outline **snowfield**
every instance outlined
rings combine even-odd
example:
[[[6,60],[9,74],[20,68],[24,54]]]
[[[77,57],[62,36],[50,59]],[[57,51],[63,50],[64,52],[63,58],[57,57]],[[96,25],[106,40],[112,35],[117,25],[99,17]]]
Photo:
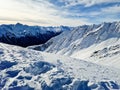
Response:
[[[0,90],[119,90],[120,88],[120,70],[119,68],[115,68],[108,66],[104,66],[93,63],[83,60],[71,58],[70,57],[53,54],[43,52],[32,50],[26,49],[24,48],[6,44],[0,43]]]

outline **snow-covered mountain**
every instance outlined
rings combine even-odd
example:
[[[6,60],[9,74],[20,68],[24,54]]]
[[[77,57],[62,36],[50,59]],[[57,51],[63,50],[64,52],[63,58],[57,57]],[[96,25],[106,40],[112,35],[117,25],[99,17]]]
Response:
[[[11,45],[0,43],[0,90],[119,90],[120,88],[120,69],[112,68],[113,67],[104,66],[85,61],[84,60],[74,59],[69,57],[58,55],[48,53],[32,50],[19,47]]]
[[[31,47],[28,48],[32,48],[34,49],[48,52],[53,53],[65,55],[70,56],[74,58],[84,59],[90,61],[101,64],[106,65],[112,65],[116,67],[120,67],[120,64],[117,63],[120,62],[120,22],[116,22],[106,23],[104,21],[104,23],[97,25],[87,25],[76,27],[74,30],[70,31],[66,31],[59,35],[51,39],[46,43],[45,44]]]
[[[55,36],[59,34],[64,31],[72,29],[72,27],[63,26],[57,27],[49,27],[35,26],[31,26],[25,25],[18,23],[14,25],[13,24],[9,25],[0,25],[0,42],[2,42],[15,45],[24,46],[24,47],[32,45],[36,45],[45,43],[46,41]]]

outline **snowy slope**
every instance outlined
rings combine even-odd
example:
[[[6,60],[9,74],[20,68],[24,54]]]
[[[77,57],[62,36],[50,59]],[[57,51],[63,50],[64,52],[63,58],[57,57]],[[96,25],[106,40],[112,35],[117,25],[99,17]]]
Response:
[[[88,26],[86,25],[77,27],[73,30],[72,31],[68,31],[64,32],[58,36],[55,37],[51,39],[46,43],[42,45],[30,47],[28,47],[36,50],[38,50],[60,54],[70,56],[74,58],[83,59],[85,60],[94,62],[100,64],[114,66],[118,68],[120,68],[120,47],[119,49],[120,41],[120,22],[105,23],[105,22],[103,23],[98,25],[94,25]],[[113,47],[118,47],[117,49],[109,50]],[[96,51],[102,51],[96,54],[93,54],[97,52]],[[107,50],[107,51],[104,50],[108,49]]]
[[[99,44],[95,44],[86,49],[81,50],[77,52],[76,52],[70,56],[72,57],[80,59],[82,59],[93,62],[98,64],[111,66],[113,67],[120,68],[120,39],[116,38],[111,38],[113,39],[109,39],[105,41],[103,41],[103,42]]]
[[[25,25],[18,23],[17,24],[13,25],[15,24],[6,25],[2,24],[4,25],[0,25],[0,42],[2,42],[15,45],[24,46],[24,47],[32,45],[36,45],[45,43],[46,41],[55,36],[59,34],[64,31],[72,29],[72,27],[63,26],[57,27],[51,27],[35,26],[31,26]]]
[[[20,47],[9,45],[4,44],[0,43],[0,90],[92,90],[90,89],[95,90],[119,90],[120,88],[120,69],[113,68],[111,67],[103,66],[95,64],[85,61],[68,57],[58,55],[42,52],[26,49]]]

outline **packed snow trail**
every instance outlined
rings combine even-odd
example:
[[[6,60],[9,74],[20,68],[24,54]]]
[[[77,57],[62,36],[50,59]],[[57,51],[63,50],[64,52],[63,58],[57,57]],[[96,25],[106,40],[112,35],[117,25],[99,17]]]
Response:
[[[75,59],[65,56],[58,55],[42,52],[31,50],[20,47],[0,43],[0,90],[105,90],[103,89],[108,90],[114,89],[115,90],[119,90],[120,86],[120,70],[118,69],[105,66],[103,66],[88,62],[83,60]]]

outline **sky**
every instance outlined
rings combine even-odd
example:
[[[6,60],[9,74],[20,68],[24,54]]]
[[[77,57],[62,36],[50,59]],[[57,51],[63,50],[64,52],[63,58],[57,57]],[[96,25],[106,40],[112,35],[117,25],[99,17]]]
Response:
[[[104,22],[107,22],[120,21],[120,0],[0,0],[0,24],[14,24],[19,22],[20,23],[31,25],[50,26],[57,26],[62,25],[71,26],[75,26],[87,24],[96,24]]]

